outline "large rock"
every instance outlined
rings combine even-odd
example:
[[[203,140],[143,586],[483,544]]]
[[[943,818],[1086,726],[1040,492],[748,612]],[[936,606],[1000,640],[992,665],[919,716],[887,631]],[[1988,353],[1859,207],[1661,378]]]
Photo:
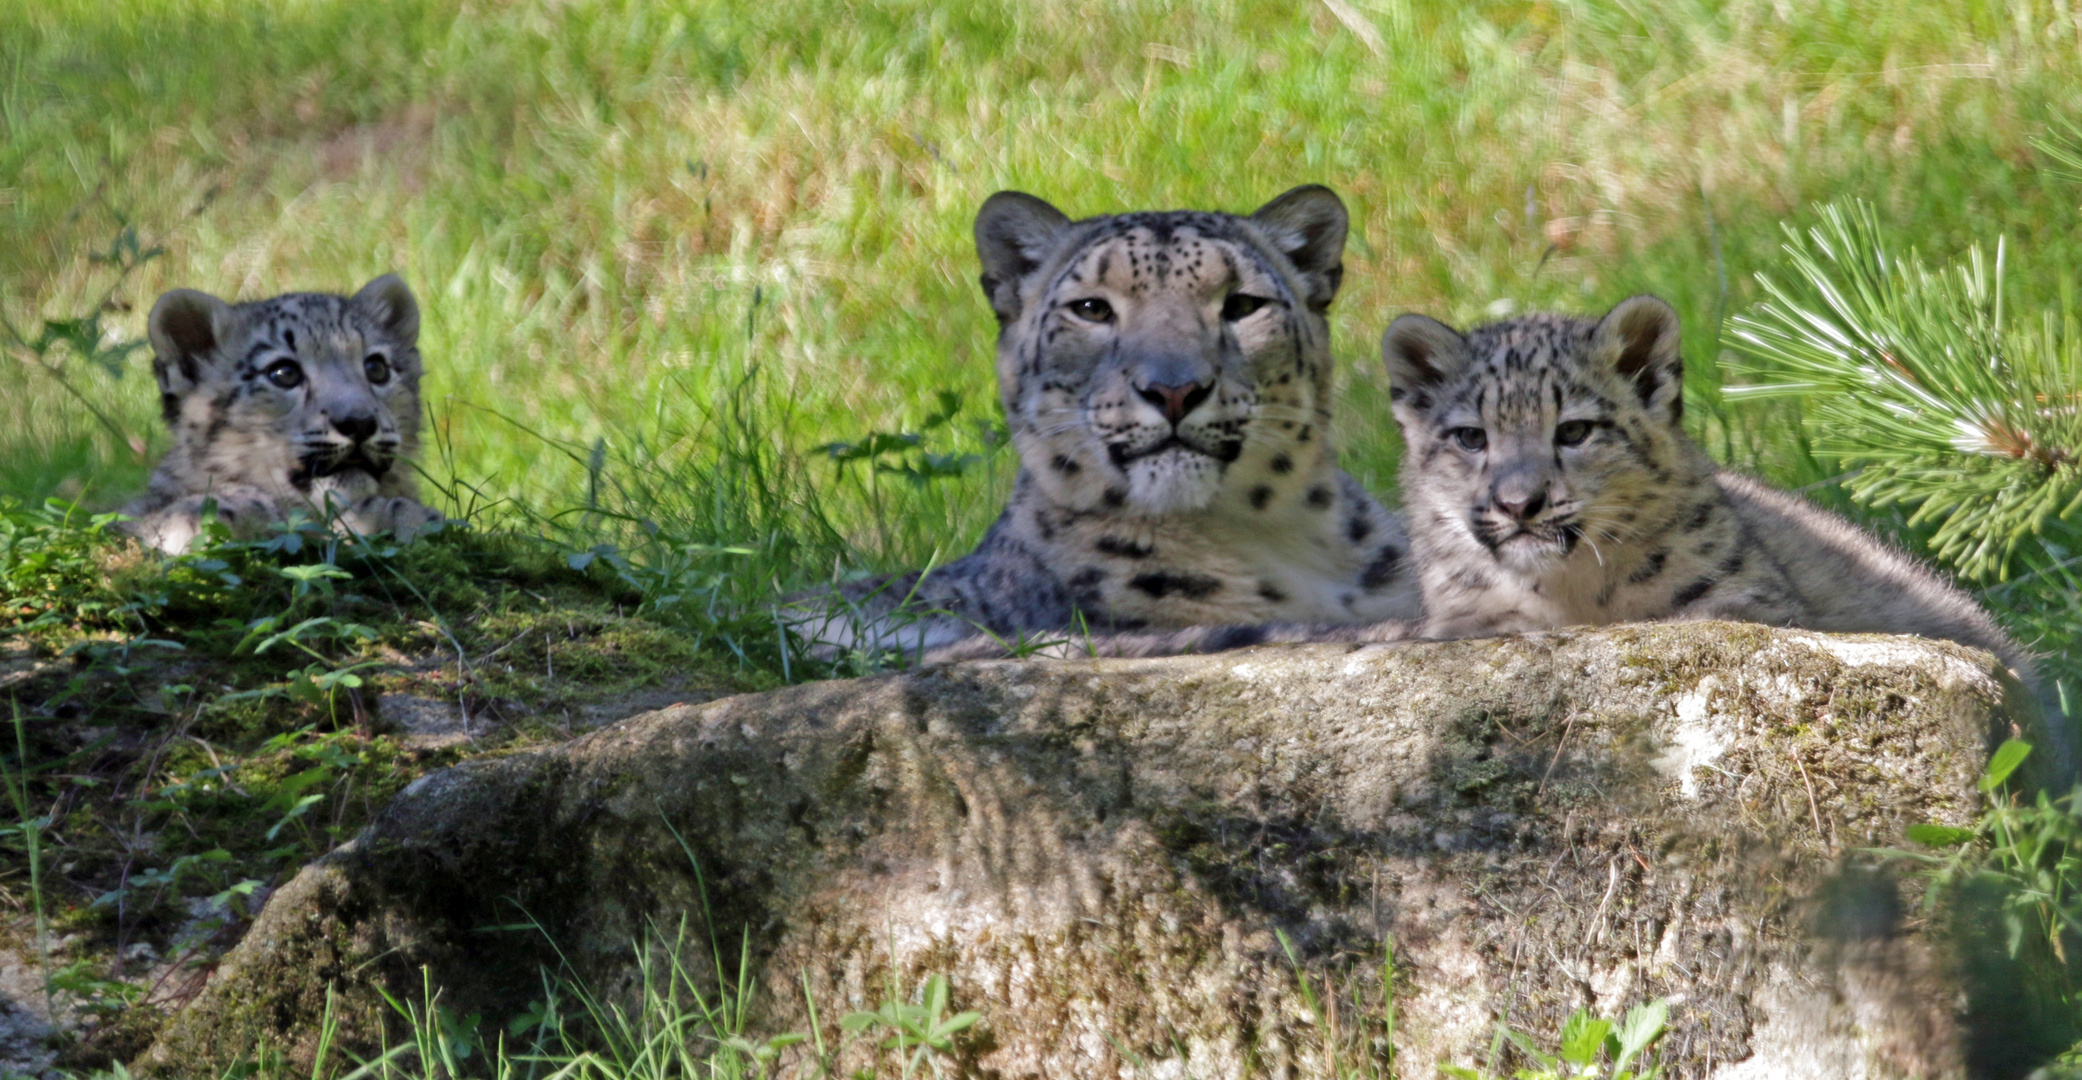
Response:
[[[1684,1076],[1961,1077],[1972,1041],[1948,939],[1913,918],[1912,897],[1865,854],[1919,821],[1968,826],[1978,815],[1975,781],[1993,744],[2038,722],[2026,697],[1987,654],[1931,641],[1692,623],[1389,647],[1294,646],[1176,659],[977,663],[795,688],[644,714],[554,749],[463,765],[415,783],[361,836],[284,887],[196,1004],[174,1019],[148,1060],[187,1072],[231,1060],[262,1039],[308,1055],[332,986],[346,1039],[372,1040],[377,985],[417,996],[424,965],[452,1009],[501,1017],[541,995],[541,968],[558,963],[611,995],[631,986],[636,943],[693,921],[680,946],[707,972],[712,928],[729,966],[748,927],[761,1032],[805,1031],[804,984],[832,1041],[835,1017],[937,973],[951,977],[954,1006],[985,1014],[957,1045],[967,1074],[1005,1077],[1323,1076],[1327,1024],[1313,1019],[1278,931],[1315,984],[1378,1002],[1384,942],[1394,941],[1399,1076],[1486,1053],[1497,1021],[1550,1036],[1572,1008],[1613,1013],[1655,996],[1674,1002],[1668,1052]],[[1334,1028],[1347,1053],[1382,1053],[1381,1030],[1348,1006]]]

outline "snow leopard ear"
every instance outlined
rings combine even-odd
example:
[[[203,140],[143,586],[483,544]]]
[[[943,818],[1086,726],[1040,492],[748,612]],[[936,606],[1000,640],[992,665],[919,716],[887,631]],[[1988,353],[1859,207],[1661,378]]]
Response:
[[[982,268],[980,282],[1002,326],[1012,323],[1020,314],[1020,284],[1052,254],[1071,222],[1066,215],[1038,197],[1015,191],[1001,191],[988,198],[979,211],[974,226],[975,242]]]
[[[202,380],[206,369],[217,362],[219,346],[234,336],[237,320],[230,306],[221,299],[198,290],[175,289],[160,296],[148,317],[148,336],[155,353],[153,367],[166,410],[171,414],[178,398],[192,391]]]
[[[1335,296],[1342,281],[1342,253],[1350,222],[1343,201],[1330,188],[1311,184],[1290,189],[1253,213],[1250,218],[1300,273],[1307,287],[1306,303],[1313,311],[1324,312]]]
[[[401,278],[394,274],[386,274],[368,282],[350,301],[351,305],[370,315],[394,341],[407,345],[415,344],[420,325],[420,312],[414,295]]]
[[[1390,378],[1390,399],[1400,408],[1406,406],[1421,412],[1430,409],[1433,392],[1462,371],[1469,359],[1468,343],[1460,333],[1438,320],[1412,313],[1399,316],[1385,332],[1382,341],[1382,356]]]
[[[1607,365],[1631,383],[1637,396],[1648,412],[1675,427],[1682,420],[1682,360],[1680,350],[1680,318],[1671,306],[1655,296],[1643,294],[1622,301],[1600,321],[1592,336],[1591,353],[1594,360]]]

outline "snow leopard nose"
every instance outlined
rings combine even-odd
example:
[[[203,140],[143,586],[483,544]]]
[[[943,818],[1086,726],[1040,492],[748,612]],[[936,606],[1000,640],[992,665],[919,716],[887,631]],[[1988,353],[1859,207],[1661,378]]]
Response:
[[[1538,515],[1545,506],[1547,499],[1544,491],[1536,490],[1528,494],[1513,493],[1511,498],[1501,491],[1497,492],[1494,498],[1495,505],[1506,514],[1518,522],[1526,522]]]
[[[1162,411],[1168,421],[1175,425],[1211,395],[1211,388],[1196,382],[1191,382],[1180,385],[1153,382],[1137,388],[1137,393],[1145,400]]]
[[[365,442],[376,433],[378,426],[376,417],[372,414],[350,414],[330,418],[331,425],[337,431],[357,444]]]

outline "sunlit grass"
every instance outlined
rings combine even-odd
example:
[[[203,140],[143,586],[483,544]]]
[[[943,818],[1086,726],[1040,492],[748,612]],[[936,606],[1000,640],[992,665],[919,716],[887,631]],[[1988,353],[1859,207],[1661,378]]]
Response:
[[[13,241],[0,254],[0,295],[15,314],[61,313],[98,284],[85,255],[118,207],[170,247],[127,291],[131,334],[158,290],[180,284],[245,298],[296,288],[346,288],[396,268],[423,294],[433,418],[452,445],[454,473],[487,491],[567,505],[587,474],[546,439],[630,450],[636,433],[698,430],[700,410],[756,367],[772,410],[764,434],[790,451],[919,420],[939,387],[963,393],[972,422],[993,420],[992,321],[974,286],[967,225],[984,195],[1015,185],[1082,213],[1173,204],[1245,209],[1297,182],[1324,181],[1346,194],[1356,221],[1335,327],[1350,391],[1342,424],[1353,470],[1387,488],[1395,457],[1371,357],[1374,337],[1396,310],[1415,308],[1465,320],[1510,303],[1590,309],[1637,290],[1668,295],[1687,316],[1699,410],[1724,451],[1783,473],[1802,467],[1765,424],[1724,422],[1714,400],[1716,323],[1753,294],[1749,273],[1774,254],[1777,221],[1838,192],[1874,198],[1895,230],[1939,254],[1999,230],[2031,234],[2048,266],[2075,246],[2074,195],[2043,175],[2027,143],[2082,71],[2073,16],[2054,3],[1933,8],[1900,0],[1807,5],[1614,3],[1057,5],[513,3],[90,3],[0,2],[0,219]],[[30,371],[0,367],[0,392],[28,407],[0,439],[0,490],[119,500],[161,443],[142,364],[121,380],[87,379],[131,436],[119,441]],[[881,518],[822,462],[804,464],[831,496],[831,522],[873,562],[911,563],[970,542],[995,513],[1001,476],[880,493]],[[955,426],[947,450],[984,451],[980,426]]]

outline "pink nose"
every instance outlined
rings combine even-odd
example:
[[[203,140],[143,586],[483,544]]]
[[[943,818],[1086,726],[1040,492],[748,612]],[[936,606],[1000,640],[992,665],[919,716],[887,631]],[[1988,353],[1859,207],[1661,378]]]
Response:
[[[1210,389],[1197,383],[1178,385],[1152,383],[1138,389],[1138,393],[1149,403],[1162,409],[1167,420],[1175,425],[1210,396]]]
[[[1515,501],[1499,496],[1495,499],[1495,505],[1513,519],[1522,522],[1537,514],[1544,508],[1545,500],[1544,493],[1537,492]]]

